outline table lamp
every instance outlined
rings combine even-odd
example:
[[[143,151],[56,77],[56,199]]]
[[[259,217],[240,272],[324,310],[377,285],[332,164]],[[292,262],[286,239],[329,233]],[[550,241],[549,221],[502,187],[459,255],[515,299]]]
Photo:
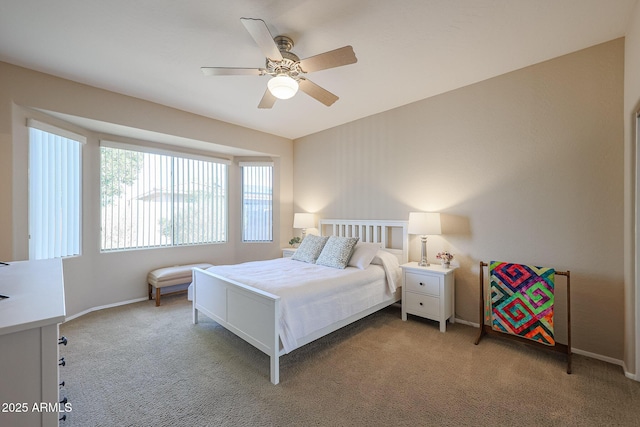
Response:
[[[302,229],[302,236],[301,238],[303,241],[306,236],[306,228],[315,228],[315,215],[311,213],[295,213],[294,215],[293,228]]]
[[[427,235],[441,235],[441,226],[440,215],[439,213],[425,212],[410,212],[408,226],[408,234],[421,235],[421,260],[418,266],[429,266],[427,258]]]

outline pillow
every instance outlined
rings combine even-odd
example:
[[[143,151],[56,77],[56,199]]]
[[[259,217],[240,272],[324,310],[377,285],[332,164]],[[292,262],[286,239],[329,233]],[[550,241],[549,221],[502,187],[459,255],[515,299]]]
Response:
[[[335,268],[344,269],[347,265],[352,255],[355,246],[359,239],[358,238],[346,237],[331,236],[327,241],[320,255],[316,261],[316,264]]]
[[[347,265],[361,269],[366,269],[369,265],[380,248],[380,244],[372,243],[358,242],[355,247],[352,255]]]
[[[397,257],[393,254],[387,251],[383,250],[379,250],[374,257],[371,262],[371,264],[381,265],[389,267],[394,269],[399,267],[399,262]]]
[[[328,236],[319,236],[311,234],[308,234],[294,253],[290,259],[310,263],[315,263],[317,258],[321,253],[328,239]]]

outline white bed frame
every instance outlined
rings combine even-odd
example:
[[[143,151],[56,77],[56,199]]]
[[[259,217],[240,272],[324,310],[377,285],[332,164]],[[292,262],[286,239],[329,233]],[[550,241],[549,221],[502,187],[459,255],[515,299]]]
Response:
[[[268,355],[270,359],[270,379],[273,384],[279,384],[279,356],[285,353],[280,342],[279,324],[280,314],[280,297],[202,269],[193,268],[193,323],[198,324],[198,313],[202,313]],[[401,264],[408,262],[408,237],[406,221],[349,220],[321,220],[319,228],[321,235],[333,235],[349,237],[359,237],[360,241],[377,243],[384,249],[396,255]],[[392,297],[382,303],[354,315],[344,320],[328,326],[298,340],[296,349],[356,321],[400,300],[401,293],[397,291]]]

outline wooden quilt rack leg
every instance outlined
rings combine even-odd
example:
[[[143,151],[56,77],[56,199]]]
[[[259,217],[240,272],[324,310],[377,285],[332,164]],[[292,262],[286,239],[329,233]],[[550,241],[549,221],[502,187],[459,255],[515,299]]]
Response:
[[[484,273],[483,267],[488,266],[488,264],[481,261],[480,260],[479,279],[480,292],[479,301],[479,310],[480,316],[479,327],[479,331],[476,339],[474,344],[478,345],[482,337],[486,334],[485,326],[485,316],[484,309],[485,311],[484,290]]]
[[[485,311],[484,288],[484,272],[483,268],[490,264],[480,261],[480,266],[479,281],[480,287],[479,304],[480,318],[479,325],[480,325],[478,334],[474,344],[478,345],[482,337],[486,335],[499,336],[503,338],[514,340],[520,342],[546,350],[566,354],[567,358],[567,374],[571,374],[572,370],[571,333],[570,298],[570,271],[556,271],[555,274],[558,275],[566,276],[567,284],[567,344],[562,344],[556,342],[554,346],[549,346],[514,335],[512,335],[494,330],[490,325],[485,325]]]

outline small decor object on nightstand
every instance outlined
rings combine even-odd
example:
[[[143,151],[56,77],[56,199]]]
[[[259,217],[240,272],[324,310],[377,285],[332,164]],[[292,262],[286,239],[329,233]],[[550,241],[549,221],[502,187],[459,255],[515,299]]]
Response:
[[[449,252],[445,251],[446,252],[439,252],[436,256],[436,258],[440,260],[443,267],[446,268],[450,268],[450,263],[451,261],[454,257],[454,255]]]
[[[297,248],[301,242],[301,238],[297,236],[295,237],[294,237],[289,241],[289,245],[292,247]]]

